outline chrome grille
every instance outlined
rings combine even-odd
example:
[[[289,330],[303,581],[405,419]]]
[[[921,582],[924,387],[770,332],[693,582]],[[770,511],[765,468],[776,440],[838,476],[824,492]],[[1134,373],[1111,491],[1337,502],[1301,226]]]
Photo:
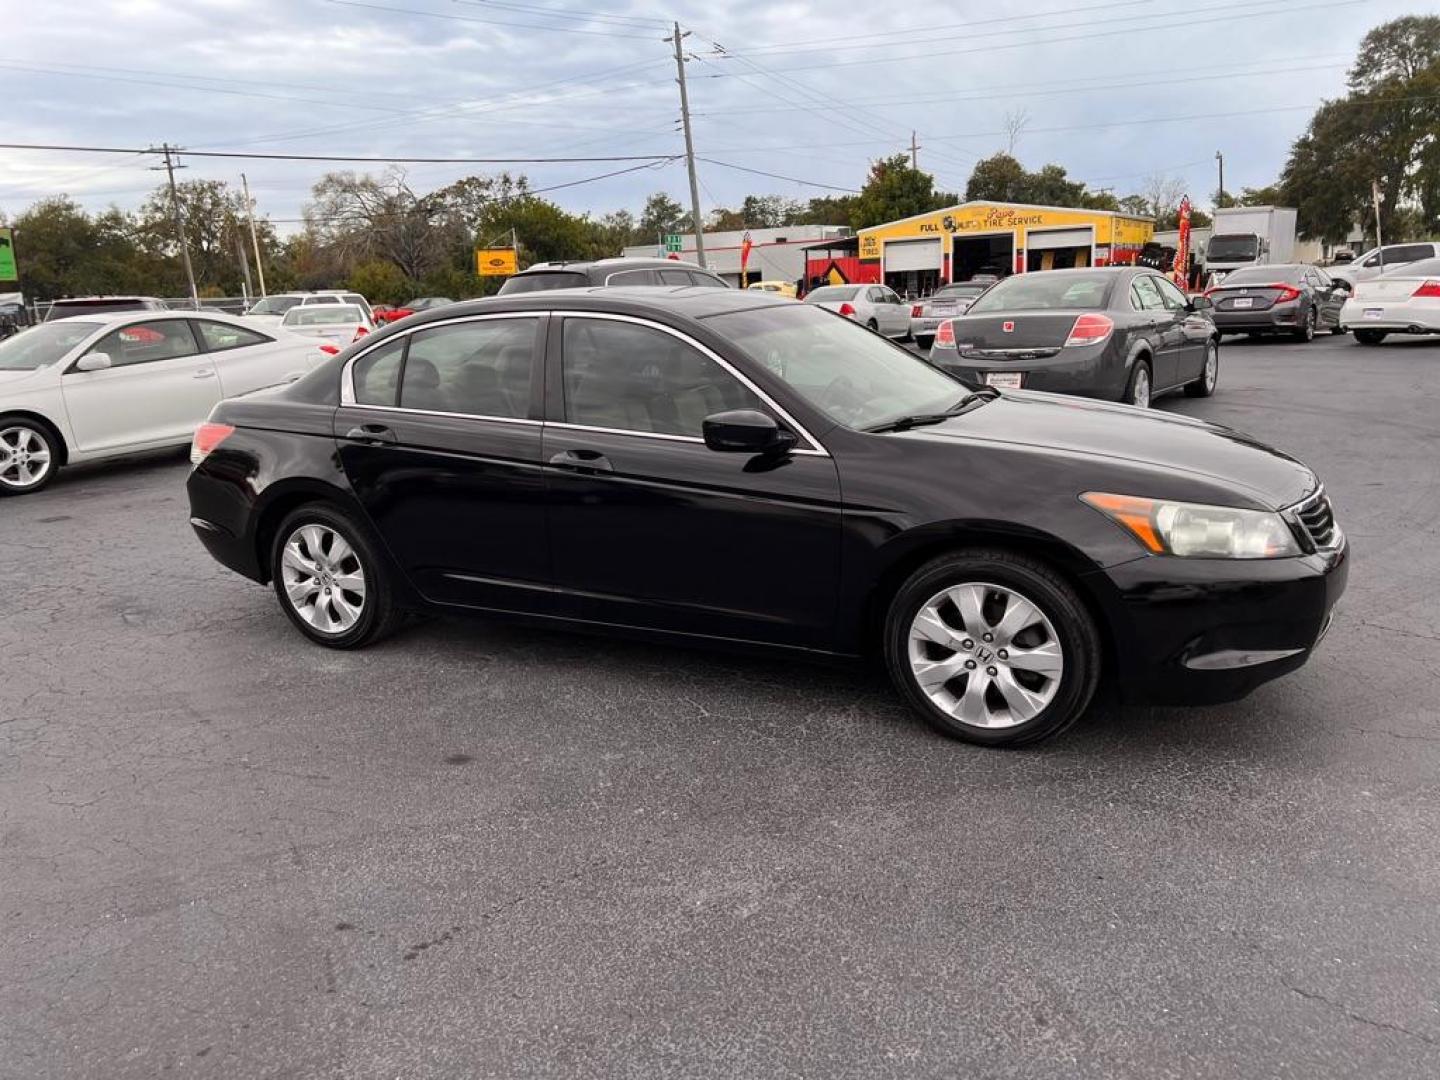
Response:
[[[1322,487],[1310,497],[1293,507],[1295,517],[1318,550],[1333,550],[1339,547],[1342,540],[1342,534],[1334,518],[1332,506]]]

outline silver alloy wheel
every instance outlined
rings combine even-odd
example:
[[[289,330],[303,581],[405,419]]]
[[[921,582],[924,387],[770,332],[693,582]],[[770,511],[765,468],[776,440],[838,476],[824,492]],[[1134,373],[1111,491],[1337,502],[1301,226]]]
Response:
[[[1306,318],[1306,323],[1304,331],[1304,340],[1308,342],[1313,340],[1315,336],[1317,328],[1317,314],[1316,309],[1312,307],[1308,310]]]
[[[353,547],[335,530],[323,524],[305,524],[294,530],[285,543],[281,559],[281,569],[286,595],[294,611],[311,626],[324,634],[341,634],[351,629],[363,613],[366,596],[366,583],[363,568]]]
[[[920,688],[937,708],[965,726],[991,729],[1011,728],[1032,720],[1052,702],[1059,688],[1064,670],[1063,650],[1051,621],[1037,605],[1010,587],[974,582],[947,587],[919,608],[910,627],[908,653],[912,674]]]
[[[53,465],[49,446],[42,434],[30,426],[16,424],[0,429],[0,483],[11,490],[22,491],[37,486],[47,477]]]
[[[1207,344],[1205,364],[1203,372],[1203,384],[1207,394],[1213,392],[1218,378],[1218,349],[1213,341]]]
[[[1151,388],[1149,372],[1143,365],[1138,367],[1134,376],[1133,393],[1133,406],[1140,408],[1146,408],[1150,407]]]

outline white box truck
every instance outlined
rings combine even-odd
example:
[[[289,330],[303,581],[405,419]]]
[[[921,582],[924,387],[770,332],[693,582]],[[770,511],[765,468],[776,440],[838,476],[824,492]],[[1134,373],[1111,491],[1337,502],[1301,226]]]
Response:
[[[1295,256],[1297,221],[1297,211],[1292,208],[1258,206],[1221,208],[1215,211],[1212,232],[1206,251],[1206,268],[1213,283],[1218,283],[1231,271],[1244,267],[1292,262]]]

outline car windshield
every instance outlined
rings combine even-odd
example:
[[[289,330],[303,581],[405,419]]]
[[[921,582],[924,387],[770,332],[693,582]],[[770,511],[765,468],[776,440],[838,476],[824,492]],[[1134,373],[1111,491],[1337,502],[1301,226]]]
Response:
[[[1049,310],[1099,310],[1107,307],[1116,275],[1105,271],[1038,271],[1008,278],[993,285],[967,309],[967,315],[978,315],[990,312]]]
[[[363,320],[358,308],[348,305],[308,305],[294,308],[286,313],[281,325],[288,327],[354,324]]]
[[[545,271],[532,273],[523,273],[508,279],[499,291],[499,295],[507,295],[530,292],[582,287],[588,284],[588,279],[584,273],[569,271]]]
[[[706,321],[818,410],[839,424],[855,429],[870,428],[905,416],[946,411],[966,397],[966,387],[911,353],[849,320],[813,306],[795,304],[747,310],[713,317]]]
[[[1224,285],[1268,284],[1279,282],[1298,283],[1303,272],[1303,267],[1290,266],[1265,266],[1239,269],[1227,275],[1224,280]]]
[[[828,286],[815,289],[807,295],[806,300],[812,302],[827,302],[846,301],[854,299],[860,291],[858,287],[852,286],[848,287]]]
[[[1243,261],[1256,259],[1258,252],[1258,238],[1253,235],[1212,236],[1207,249],[1207,257],[1209,261]]]
[[[300,297],[273,296],[261,299],[250,308],[248,313],[254,315],[283,315],[291,309],[300,305]]]
[[[0,370],[35,370],[52,365],[102,325],[98,323],[65,320],[51,324],[43,324],[15,335],[0,343]]]

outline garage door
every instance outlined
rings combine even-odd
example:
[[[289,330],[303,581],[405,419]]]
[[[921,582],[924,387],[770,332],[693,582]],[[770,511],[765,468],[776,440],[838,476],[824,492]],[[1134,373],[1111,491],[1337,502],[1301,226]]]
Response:
[[[886,243],[883,250],[884,269],[887,274],[896,272],[930,270],[940,270],[943,264],[942,260],[941,241],[937,239],[894,241]]]
[[[1092,243],[1092,229],[1088,227],[1057,230],[1030,231],[1027,236],[1028,249],[1032,251],[1082,247],[1089,247]]]

